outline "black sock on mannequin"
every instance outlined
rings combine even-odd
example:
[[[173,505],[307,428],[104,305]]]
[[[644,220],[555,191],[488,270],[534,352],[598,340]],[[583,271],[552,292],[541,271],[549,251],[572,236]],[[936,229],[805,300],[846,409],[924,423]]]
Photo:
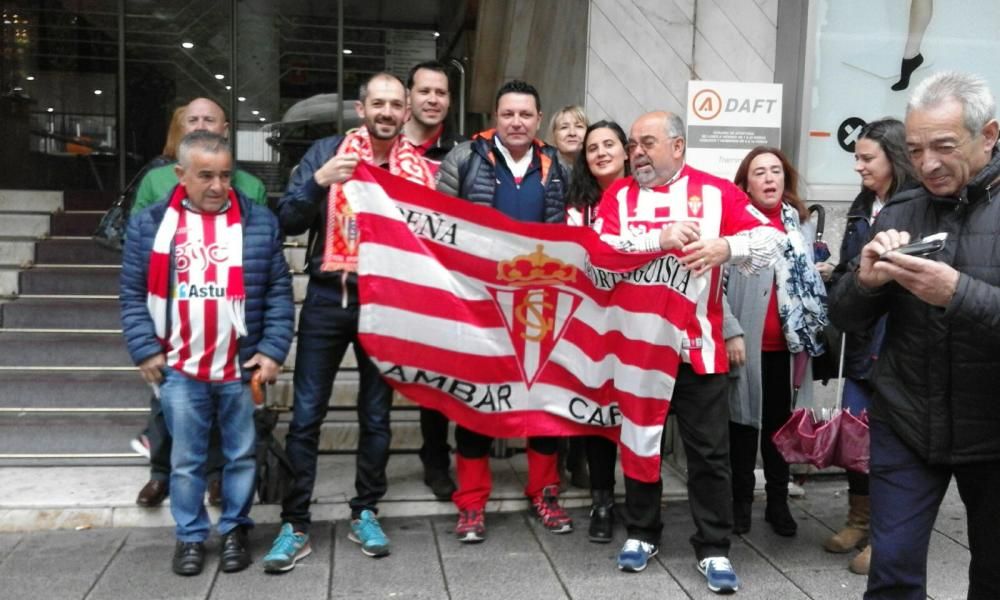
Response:
[[[903,58],[901,64],[900,80],[890,87],[893,91],[904,91],[909,85],[910,78],[912,74],[924,61],[923,55],[919,53],[911,58]]]

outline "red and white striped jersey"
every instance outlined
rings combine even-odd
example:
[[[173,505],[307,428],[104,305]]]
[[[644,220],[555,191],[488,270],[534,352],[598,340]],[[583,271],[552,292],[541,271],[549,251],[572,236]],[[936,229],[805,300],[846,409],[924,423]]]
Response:
[[[173,269],[170,296],[171,318],[166,361],[168,365],[199,381],[231,381],[240,379],[237,335],[226,305],[226,295],[228,270],[225,266],[229,251],[225,232],[227,224],[226,212],[203,214],[184,209],[180,213],[177,231],[174,238]]]
[[[659,233],[665,227],[677,221],[693,221],[699,223],[702,239],[714,239],[753,229],[767,224],[767,219],[749,203],[745,193],[732,183],[686,165],[664,186],[643,189],[631,176],[617,181],[604,192],[594,227],[604,241],[624,251],[638,252],[659,250]],[[709,271],[710,285],[704,287],[697,303],[696,316],[686,329],[687,339],[682,341],[682,360],[691,364],[695,371],[701,374],[722,373],[728,371],[728,361],[722,331],[722,291],[723,278],[722,266]]]

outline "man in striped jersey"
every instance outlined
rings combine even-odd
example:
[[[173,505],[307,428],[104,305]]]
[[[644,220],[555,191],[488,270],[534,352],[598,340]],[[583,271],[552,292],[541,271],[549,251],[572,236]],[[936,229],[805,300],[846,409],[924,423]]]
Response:
[[[217,528],[222,537],[221,569],[225,572],[241,571],[251,564],[247,541],[255,479],[255,433],[249,383],[251,376],[264,383],[273,383],[292,343],[294,313],[290,275],[284,258],[277,219],[264,207],[258,206],[231,188],[232,156],[227,140],[218,134],[198,130],[183,137],[175,170],[179,181],[167,198],[130,220],[123,257],[120,292],[123,330],[129,352],[144,378],[160,396],[166,422],[173,439],[170,483],[171,513],[175,521],[177,542],[171,568],[179,575],[197,575],[202,571],[210,522],[202,500],[205,490],[205,469],[210,429],[215,421],[219,425],[224,459],[222,512]]]
[[[776,259],[782,234],[766,226],[768,220],[750,205],[744,193],[731,183],[685,165],[684,123],[678,116],[663,111],[642,115],[631,127],[627,149],[633,175],[618,181],[605,191],[594,227],[605,241],[624,251],[678,251],[682,262],[695,276],[711,278],[698,300],[695,319],[688,327],[670,408],[676,416],[688,461],[688,486],[691,510],[697,530],[691,538],[700,571],[706,576],[710,590],[724,594],[738,589],[739,581],[728,558],[732,520],[731,475],[729,457],[727,388],[728,361],[722,336],[722,276],[724,263],[740,264],[740,268],[752,273]],[[626,476],[625,522],[629,536],[619,555],[618,564],[622,571],[641,571],[657,552],[662,529],[661,510],[662,479],[644,482]],[[629,449],[629,438],[623,435],[623,453],[645,447],[659,448],[663,422],[630,424],[639,443],[643,434],[656,440]]]

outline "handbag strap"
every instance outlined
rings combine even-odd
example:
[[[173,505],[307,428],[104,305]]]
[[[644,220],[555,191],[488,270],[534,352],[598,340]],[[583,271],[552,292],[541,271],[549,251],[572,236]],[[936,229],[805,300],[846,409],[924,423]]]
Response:
[[[845,358],[846,342],[846,332],[841,332],[841,339],[837,383],[837,390],[836,395],[837,401],[835,414],[839,414],[842,408],[843,398],[843,379]]]

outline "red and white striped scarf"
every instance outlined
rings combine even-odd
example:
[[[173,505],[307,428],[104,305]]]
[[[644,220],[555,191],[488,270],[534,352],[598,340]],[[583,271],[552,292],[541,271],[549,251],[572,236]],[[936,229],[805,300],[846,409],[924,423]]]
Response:
[[[176,233],[183,201],[187,196],[186,187],[177,184],[171,196],[163,219],[157,231],[150,257],[147,281],[147,307],[154,322],[156,336],[165,348],[167,344],[167,317],[171,259],[171,249]],[[231,188],[228,193],[230,207],[226,211],[226,234],[229,251],[225,267],[228,273],[226,299],[225,303],[238,336],[247,336],[245,317],[245,294],[243,271],[243,236],[239,201]]]
[[[329,189],[326,232],[323,259],[321,265],[321,271],[357,272],[359,235],[355,216],[345,197],[342,184],[332,184]],[[396,140],[389,154],[389,173],[429,188],[433,188],[433,174],[414,146],[401,134]],[[338,156],[352,154],[358,156],[361,162],[372,164],[374,157],[370,135],[366,127],[362,127],[347,135],[337,151]]]

